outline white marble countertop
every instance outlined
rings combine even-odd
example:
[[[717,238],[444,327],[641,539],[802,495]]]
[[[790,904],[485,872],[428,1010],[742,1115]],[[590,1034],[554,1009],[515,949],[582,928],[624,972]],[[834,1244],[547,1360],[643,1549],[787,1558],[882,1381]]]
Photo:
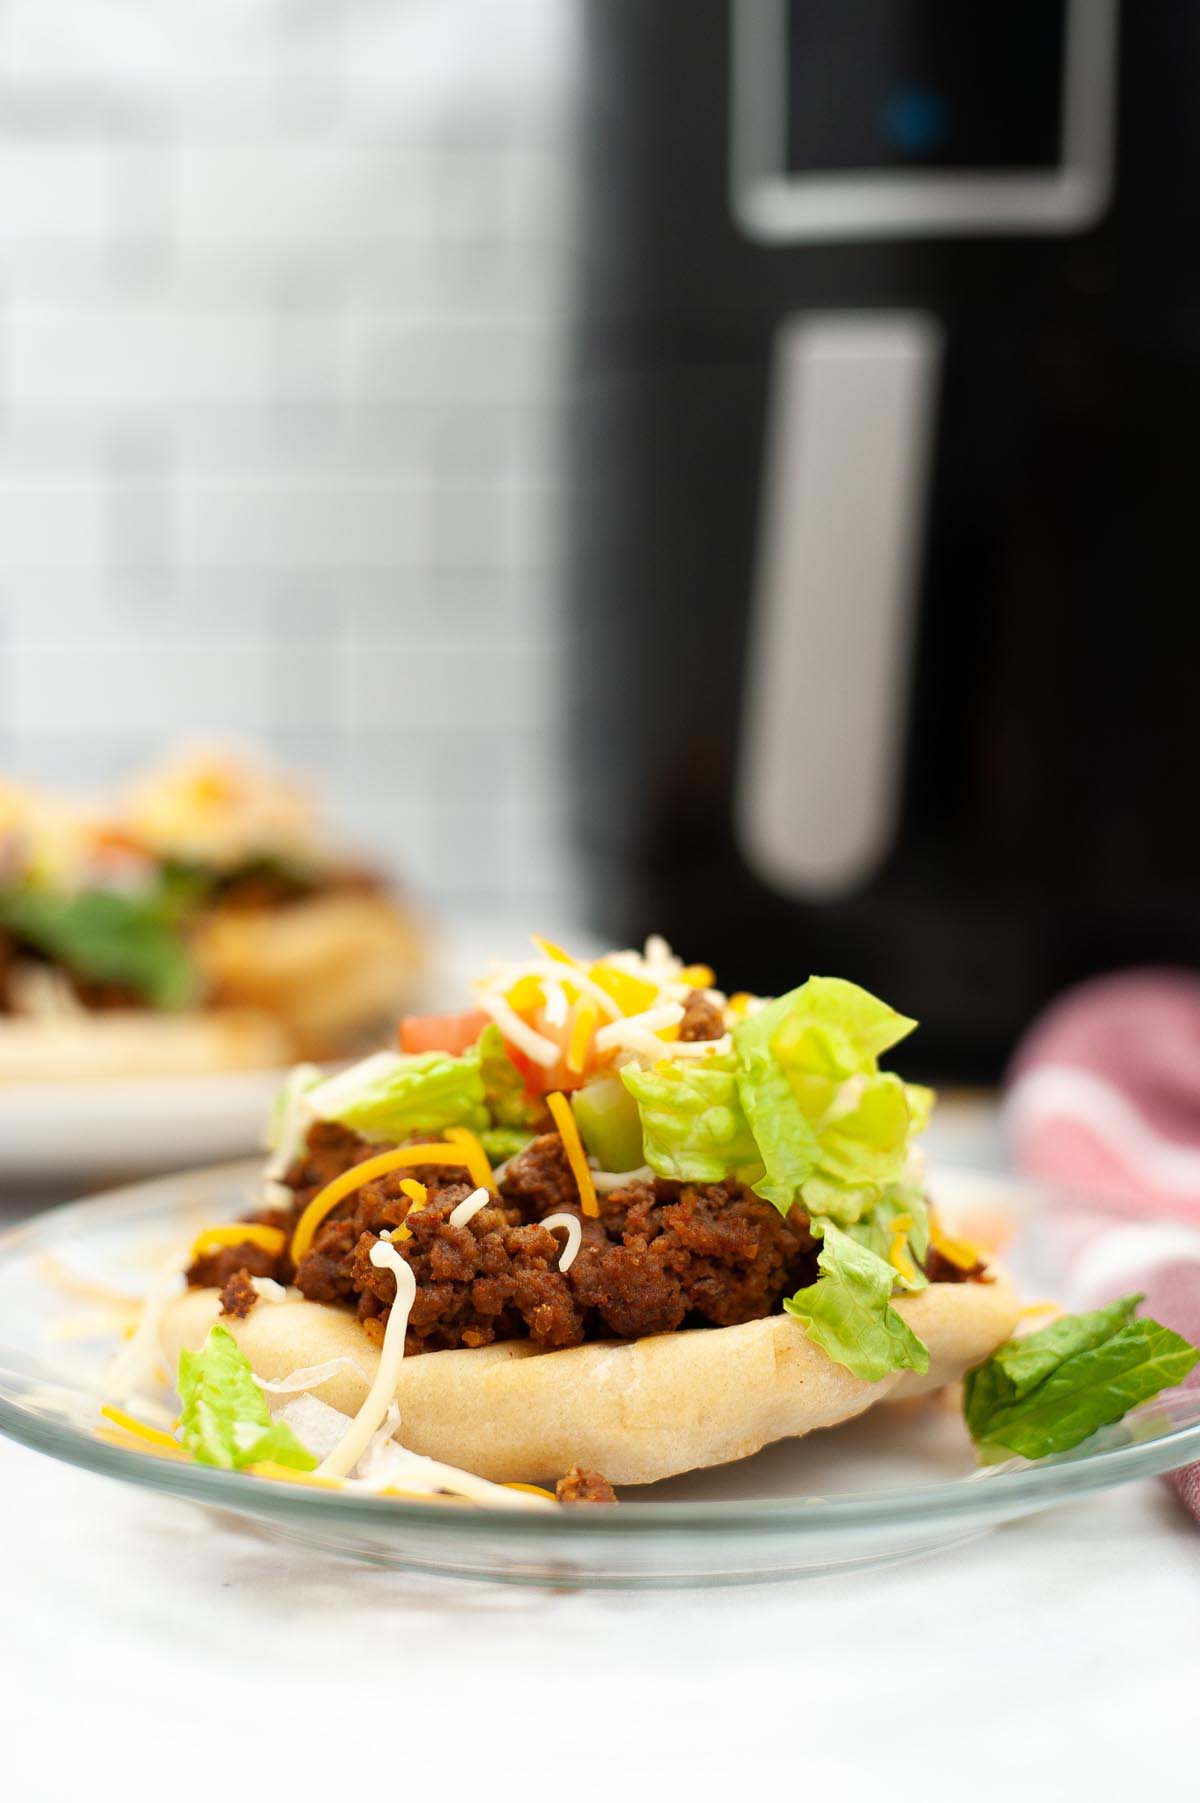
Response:
[[[235,1519],[116,1484],[0,1441],[0,1794],[15,1803],[85,1797],[170,1800],[250,1794],[277,1779],[281,1798],[337,1797],[379,1759],[374,1783],[395,1797],[542,1796],[633,1786],[634,1796],[687,1784],[776,1777],[820,1796],[1064,1798],[1174,1788],[1200,1767],[1193,1726],[1200,1657],[1200,1540],[1162,1484],[1147,1482],[1004,1528],[938,1558],[822,1580],[707,1592],[565,1594],[422,1578],[353,1566],[263,1535]]]

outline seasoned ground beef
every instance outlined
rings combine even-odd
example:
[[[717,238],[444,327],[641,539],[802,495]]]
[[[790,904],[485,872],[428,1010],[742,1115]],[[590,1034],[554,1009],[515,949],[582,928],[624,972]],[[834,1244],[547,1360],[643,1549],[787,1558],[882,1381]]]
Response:
[[[197,1258],[188,1269],[187,1280],[190,1287],[215,1287],[221,1290],[239,1271],[249,1276],[278,1277],[281,1260],[276,1256],[250,1240],[235,1245],[217,1246]]]
[[[739,1184],[683,1185],[657,1180],[637,1183],[602,1200],[600,1219],[583,1218],[566,1155],[557,1134],[542,1135],[508,1165],[497,1199],[462,1226],[451,1226],[448,1216],[473,1190],[469,1178],[452,1167],[405,1167],[362,1186],[329,1214],[293,1277],[309,1300],[351,1307],[376,1336],[385,1325],[395,1287],[391,1274],[370,1264],[370,1251],[380,1235],[405,1225],[408,1235],[396,1243],[414,1271],[417,1288],[406,1344],[411,1353],[525,1337],[548,1349],[600,1338],[637,1336],[691,1324],[726,1324],[765,1315],[814,1274],[813,1243],[801,1216],[787,1220]],[[314,1126],[305,1152],[288,1176],[299,1211],[323,1184],[375,1149],[342,1128]],[[538,1224],[544,1215],[569,1211],[582,1221],[583,1245],[568,1274],[558,1271],[562,1238]],[[210,1281],[217,1260],[229,1260],[221,1279],[239,1264],[244,1248],[222,1248],[194,1265],[188,1281]],[[427,1203],[416,1211],[399,1185],[413,1173],[427,1186]]]
[[[526,1149],[509,1163],[504,1174],[502,1189],[505,1199],[535,1218],[569,1209],[578,1212],[578,1190],[558,1134],[551,1132],[536,1137]]]
[[[578,1504],[615,1503],[617,1499],[612,1485],[598,1472],[575,1465],[556,1484],[556,1498],[562,1504]]]
[[[144,1010],[148,1004],[144,994],[131,985],[72,975],[68,977],[74,994],[83,1007],[92,1012],[124,1011],[132,1009]]]
[[[221,1291],[220,1300],[220,1312],[222,1316],[228,1316],[241,1319],[246,1317],[257,1303],[258,1297],[250,1275],[243,1267],[229,1276]]]
[[[692,989],[684,1002],[684,1014],[679,1029],[679,1039],[690,1042],[708,1041],[720,1038],[725,1030],[724,1017],[721,1009],[702,989]]]
[[[968,1268],[963,1268],[953,1263],[934,1247],[929,1247],[923,1266],[924,1273],[931,1283],[988,1282],[994,1281],[982,1263],[978,1261]]]
[[[395,1290],[394,1276],[369,1262],[379,1236],[406,1229],[394,1242],[415,1273],[416,1292],[405,1349],[414,1353],[526,1338],[548,1350],[605,1338],[630,1338],[704,1325],[727,1326],[774,1314],[784,1297],[817,1278],[816,1246],[802,1211],[785,1216],[735,1180],[709,1185],[642,1179],[601,1198],[599,1218],[584,1217],[561,1139],[548,1132],[508,1163],[495,1199],[460,1227],[448,1218],[474,1187],[465,1169],[444,1166],[404,1167],[365,1184],[340,1203],[318,1228],[311,1246],[293,1272],[287,1247],[276,1257],[249,1242],[215,1249],[192,1264],[189,1284],[225,1286],[239,1273],[293,1282],[309,1300],[353,1309],[374,1339],[382,1338]],[[290,1233],[304,1207],[324,1184],[381,1149],[342,1127],[318,1122],[285,1181],[294,1198],[292,1208],[267,1209],[252,1218]],[[539,1224],[547,1214],[565,1212],[581,1220],[582,1244],[567,1274],[558,1269],[563,1237]],[[981,1267],[968,1274],[931,1252],[927,1272],[934,1282],[986,1277]],[[399,1185],[412,1175],[427,1186],[426,1204],[416,1210]]]

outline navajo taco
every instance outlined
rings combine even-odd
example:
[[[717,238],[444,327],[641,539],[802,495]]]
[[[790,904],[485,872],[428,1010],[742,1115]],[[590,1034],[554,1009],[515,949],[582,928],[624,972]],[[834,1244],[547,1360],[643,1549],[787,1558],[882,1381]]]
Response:
[[[918,1141],[934,1096],[879,1064],[916,1024],[849,981],[815,976],[775,1000],[721,992],[707,967],[685,965],[654,938],[645,947],[585,962],[540,939],[528,961],[495,965],[477,981],[467,1013],[404,1020],[399,1045],[330,1076],[299,1066],[277,1103],[262,1193],[244,1220],[210,1222],[165,1272],[111,1378],[113,1397],[132,1408],[149,1364],[180,1370],[181,1448],[212,1463],[311,1472],[317,1482],[356,1484],[391,1469],[395,1488],[455,1488],[447,1469],[488,1485],[538,1485],[567,1473],[566,1500],[605,1500],[612,1490],[742,1458],[772,1442],[845,1421],[884,1401],[919,1396],[968,1376],[968,1426],[989,1458],[1061,1449],[1185,1373],[1196,1354],[1173,1334],[1158,1342],[1152,1382],[1130,1338],[1156,1327],[1125,1312],[1062,1318],[1025,1340],[1010,1341],[1022,1310],[1009,1278],[984,1250],[949,1233],[927,1198]],[[1076,1397],[1072,1361],[1115,1343],[1112,1383]],[[1049,1382],[1058,1386],[1032,1424],[1028,1409]],[[1016,1377],[1009,1369],[1012,1344],[1026,1349]]]
[[[282,775],[222,751],[183,751],[139,778],[125,793],[89,803],[0,785],[0,1083],[195,1074],[284,1066],[296,1058],[352,1055],[375,1043],[401,1006],[411,1005],[423,961],[420,929],[383,879],[344,856],[328,839],[308,790]]]

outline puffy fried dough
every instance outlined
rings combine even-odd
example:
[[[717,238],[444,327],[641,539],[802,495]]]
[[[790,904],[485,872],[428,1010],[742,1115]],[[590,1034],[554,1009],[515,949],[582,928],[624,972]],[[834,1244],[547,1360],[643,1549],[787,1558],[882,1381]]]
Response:
[[[1019,1305],[1008,1279],[997,1269],[992,1283],[935,1284],[895,1305],[932,1353],[928,1374],[898,1373],[877,1384],[866,1384],[829,1359],[785,1313],[727,1328],[709,1328],[544,1352],[523,1341],[423,1354],[404,1360],[396,1390],[402,1416],[399,1438],[413,1450],[496,1481],[538,1481],[579,1464],[602,1471],[614,1484],[637,1485],[748,1456],[773,1441],[837,1424],[886,1399],[915,1395],[951,1383],[1011,1335]],[[313,1388],[314,1395],[349,1414],[359,1408],[378,1363],[378,1351],[352,1314],[325,1305],[291,1299],[259,1303],[246,1319],[226,1321],[259,1376],[270,1381],[340,1357],[352,1360]],[[217,1292],[193,1289],[173,1304],[164,1322],[161,1343],[172,1369],[182,1347],[198,1348],[218,1311]]]
[[[325,1057],[356,1049],[363,1037],[386,1023],[410,1000],[424,959],[420,931],[388,897],[376,893],[348,891],[320,895],[273,910],[216,910],[195,933],[194,949],[199,965],[216,993],[232,1003],[262,1009],[281,1023],[299,1057]]]

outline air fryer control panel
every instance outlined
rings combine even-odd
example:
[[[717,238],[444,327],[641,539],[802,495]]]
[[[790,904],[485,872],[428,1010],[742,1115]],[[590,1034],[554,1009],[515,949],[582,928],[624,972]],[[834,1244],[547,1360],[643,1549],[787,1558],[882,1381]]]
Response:
[[[972,232],[1076,231],[1093,222],[1107,202],[1110,185],[1115,29],[1114,0],[1008,0],[1008,5],[966,6],[959,0],[874,0],[866,7],[807,0],[734,0],[732,89],[732,201],[735,217],[751,237],[776,242]]]

